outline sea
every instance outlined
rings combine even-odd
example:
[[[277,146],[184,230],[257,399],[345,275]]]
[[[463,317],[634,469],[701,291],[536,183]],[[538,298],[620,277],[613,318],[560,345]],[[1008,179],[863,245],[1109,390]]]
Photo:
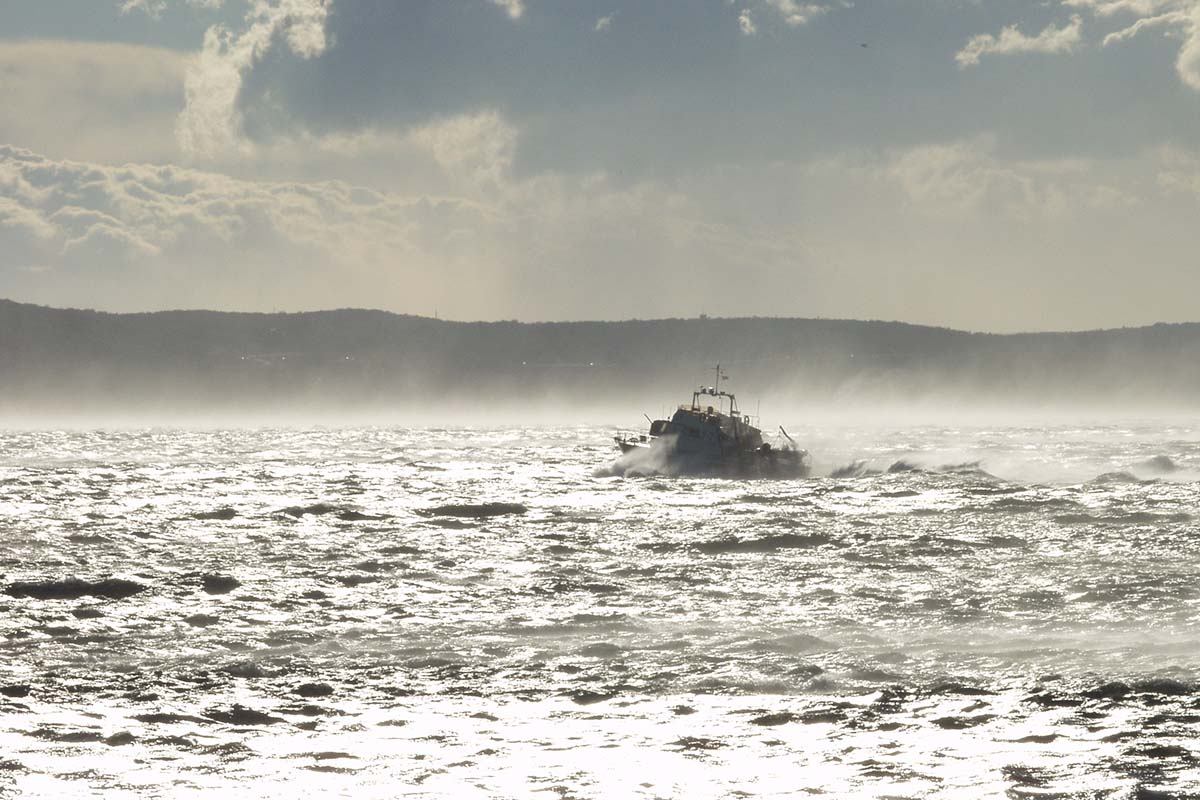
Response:
[[[617,465],[613,425],[444,427],[362,426],[10,429],[0,430],[0,798],[686,798],[1196,798],[1200,785],[1200,420],[1158,418],[989,424],[790,424],[787,431],[812,452],[813,474],[804,478],[744,480],[647,474]]]

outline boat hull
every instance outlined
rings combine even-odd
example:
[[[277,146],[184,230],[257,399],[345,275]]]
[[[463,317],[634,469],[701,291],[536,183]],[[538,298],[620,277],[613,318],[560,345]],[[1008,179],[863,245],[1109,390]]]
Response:
[[[762,447],[751,450],[715,452],[708,450],[687,447],[674,437],[661,437],[645,442],[634,439],[616,439],[622,454],[617,464],[623,474],[634,475],[682,475],[739,478],[774,478],[778,479],[804,477],[811,473],[811,463],[807,452],[799,449]]]

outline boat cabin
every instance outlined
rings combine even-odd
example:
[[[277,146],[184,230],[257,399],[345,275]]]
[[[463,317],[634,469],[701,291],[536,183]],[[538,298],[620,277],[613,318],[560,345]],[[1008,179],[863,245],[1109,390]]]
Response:
[[[719,452],[753,450],[763,445],[761,433],[752,423],[751,416],[741,414],[738,408],[735,395],[712,387],[700,387],[694,392],[691,404],[680,404],[669,422],[665,420],[657,420],[652,423],[650,434],[655,437],[673,433],[685,438],[700,439],[708,448],[714,448]]]

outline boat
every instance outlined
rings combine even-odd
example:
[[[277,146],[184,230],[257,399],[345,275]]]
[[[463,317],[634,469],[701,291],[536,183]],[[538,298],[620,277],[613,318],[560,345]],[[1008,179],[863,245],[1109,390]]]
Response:
[[[720,389],[720,382],[724,377],[718,364],[714,385],[698,387],[693,393],[691,404],[680,404],[670,419],[652,419],[647,434],[621,434],[614,437],[627,465],[652,473],[710,475],[734,477],[804,477],[810,472],[811,464],[807,451],[801,449],[781,425],[779,430],[783,438],[774,444],[765,440],[753,417],[740,412],[735,394]]]

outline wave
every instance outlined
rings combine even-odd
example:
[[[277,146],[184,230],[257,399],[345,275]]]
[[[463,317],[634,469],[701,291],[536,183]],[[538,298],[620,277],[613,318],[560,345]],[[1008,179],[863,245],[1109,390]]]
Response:
[[[1033,497],[1035,498],[1006,496],[994,502],[972,509],[977,511],[995,513],[1032,513],[1041,511],[1056,510],[1069,511],[1081,508],[1079,503],[1071,499],[1060,497]]]
[[[708,554],[747,553],[761,553],[772,552],[784,549],[807,549],[827,544],[832,540],[829,536],[821,534],[792,534],[788,533],[752,539],[741,539],[733,537],[697,543],[693,546],[701,552]]]
[[[341,521],[379,521],[389,518],[385,515],[371,515],[347,506],[342,506],[325,503],[317,503],[306,506],[292,506],[281,509],[278,513],[298,519],[307,516],[322,516],[332,514],[336,514]]]
[[[212,520],[228,521],[238,516],[238,512],[234,508],[224,507],[212,511],[202,512],[197,512],[190,515],[192,519],[201,521]]]
[[[1146,484],[1157,482],[1153,479],[1142,479],[1127,471],[1114,471],[1101,474],[1088,482],[1095,485]]]
[[[434,516],[468,518],[478,519],[509,515],[524,515],[529,509],[520,503],[491,502],[478,504],[447,504],[424,509],[418,513],[428,516]]]
[[[936,471],[948,474],[968,475],[994,477],[982,469],[982,460],[945,464],[937,467]]]
[[[12,597],[44,600],[59,599],[78,599],[85,596],[90,596],[108,599],[124,599],[145,591],[148,587],[133,581],[115,578],[109,578],[96,581],[89,581],[74,577],[60,580],[26,581],[14,582],[5,588],[4,592]]]
[[[868,467],[866,460],[858,460],[846,465],[835,469],[831,472],[829,477],[836,479],[853,478],[879,474],[879,470],[873,470]]]
[[[1182,512],[1175,513],[1130,512],[1098,515],[1084,513],[1059,515],[1054,518],[1055,522],[1065,525],[1089,524],[1100,525],[1130,525],[1167,524],[1189,522],[1195,519],[1194,515]]]
[[[1135,468],[1145,472],[1161,475],[1175,473],[1181,469],[1171,458],[1165,455],[1157,455],[1136,465]]]

